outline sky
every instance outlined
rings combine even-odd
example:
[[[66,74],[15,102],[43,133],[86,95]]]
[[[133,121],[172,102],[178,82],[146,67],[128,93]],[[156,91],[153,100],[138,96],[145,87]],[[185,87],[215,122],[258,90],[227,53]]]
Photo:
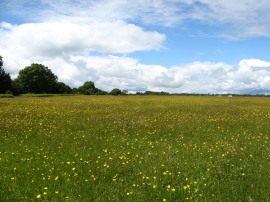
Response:
[[[270,61],[269,57],[270,49],[270,0],[219,0],[102,0],[0,0],[0,54],[3,58],[5,71],[10,73],[12,78],[16,78],[20,70],[34,63],[39,63],[48,67],[58,76],[58,80],[67,84],[72,87],[78,87],[87,81],[93,81],[98,88],[109,91],[116,87],[130,92],[157,91],[163,91],[173,93],[206,93],[217,94],[226,93],[249,94],[270,94]]]

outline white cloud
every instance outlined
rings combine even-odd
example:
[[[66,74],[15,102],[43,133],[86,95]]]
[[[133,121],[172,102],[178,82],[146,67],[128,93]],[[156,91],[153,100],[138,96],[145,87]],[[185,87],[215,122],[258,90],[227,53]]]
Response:
[[[14,1],[16,0],[10,0],[3,3],[0,8],[0,12],[4,13],[11,12],[15,15],[33,22],[37,22],[53,20],[60,17],[62,18],[77,17],[79,21],[97,20],[106,21],[121,21],[130,22],[145,25],[179,26],[192,20],[218,28],[218,32],[218,36],[226,37],[231,39],[235,39],[251,37],[270,37],[270,24],[268,23],[270,19],[270,4],[269,0],[262,0],[258,1],[254,0],[228,0],[224,1],[208,0],[139,0],[135,1],[131,0],[94,0],[96,1],[80,0],[75,1],[69,0],[35,0],[30,3],[26,0]],[[210,33],[214,35],[217,33]]]
[[[181,66],[167,67],[141,64],[138,60],[125,56],[113,56],[109,54],[126,54],[138,51],[160,50],[166,38],[164,34],[144,29],[141,27],[148,25],[178,26],[188,20],[194,20],[221,28],[225,37],[236,38],[255,36],[270,36],[269,14],[270,3],[265,0],[259,1],[251,0],[227,1],[201,0],[148,0],[144,1],[118,0],[98,0],[94,1],[80,0],[76,1],[66,0],[37,0],[30,3],[26,0],[16,1],[10,0],[0,4],[0,13],[9,7],[15,15],[19,15],[32,22],[15,25],[5,22],[0,22],[0,53],[3,57],[5,64],[5,69],[12,74],[13,78],[17,75],[19,70],[32,63],[41,63],[48,66],[58,76],[60,80],[72,86],[77,87],[90,80],[95,82],[97,87],[108,91],[115,87],[132,91],[143,91],[148,90],[180,93],[184,92],[199,93],[270,93],[270,62],[253,59],[241,60],[238,65],[231,65],[223,63],[197,62]],[[22,5],[28,2],[28,9],[23,9]],[[93,56],[94,51],[102,54],[100,56]]]
[[[208,0],[139,0],[135,1],[131,0],[99,0],[91,2],[84,0],[79,1],[77,4],[70,0],[53,1],[49,0],[43,0],[44,3],[48,5],[50,9],[54,8],[54,14],[51,13],[52,16],[62,14],[69,16],[79,15],[80,17],[87,16],[87,19],[91,18],[107,20],[114,20],[135,21],[144,25],[178,26],[185,23],[186,21],[195,20],[207,25],[213,26],[219,29],[218,36],[234,39],[253,37],[270,37],[270,27],[269,23],[270,17],[269,8],[270,10],[270,4],[269,0],[262,0],[258,1],[254,0],[228,0],[224,1]],[[44,12],[47,16],[49,12]],[[214,35],[218,33],[210,33]]]
[[[270,24],[269,26],[270,15],[269,11],[270,7],[270,2],[267,0],[262,0],[258,1],[254,0],[237,0],[239,1],[231,0],[222,1],[210,0],[200,0],[193,4],[193,11],[189,14],[189,18],[200,21],[205,24],[211,25],[220,29],[219,35],[231,39],[235,39],[253,37],[270,37]]]
[[[94,22],[87,24],[77,24],[66,21],[60,21],[58,22],[31,23],[13,26],[7,23],[1,23],[2,31],[0,30],[1,35],[4,40],[0,42],[0,47],[7,47],[14,51],[20,51],[25,56],[57,56],[66,53],[72,53],[78,51],[95,51],[107,53],[126,53],[145,50],[156,50],[160,49],[165,38],[165,36],[156,32],[143,31],[140,27],[122,22],[123,21],[109,22]]]
[[[47,66],[58,76],[59,80],[65,82],[73,87],[77,87],[81,85],[86,81],[94,81],[97,87],[104,90],[109,91],[114,88],[126,89],[133,92],[150,90],[155,91],[163,91],[173,93],[249,93],[254,94],[261,93],[270,94],[270,62],[253,59],[247,59],[240,61],[238,65],[229,65],[224,63],[196,62],[181,66],[170,67],[170,68],[154,65],[145,65],[132,58],[115,56],[107,55],[109,56],[68,56],[51,58],[50,60],[41,58],[35,62],[41,63]],[[19,69],[10,64],[5,67],[9,70]]]

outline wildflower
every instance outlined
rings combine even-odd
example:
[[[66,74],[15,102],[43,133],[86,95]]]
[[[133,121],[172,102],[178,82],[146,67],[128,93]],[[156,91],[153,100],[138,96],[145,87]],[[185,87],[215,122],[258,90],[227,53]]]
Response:
[[[41,198],[41,195],[39,193],[36,197],[37,199]]]

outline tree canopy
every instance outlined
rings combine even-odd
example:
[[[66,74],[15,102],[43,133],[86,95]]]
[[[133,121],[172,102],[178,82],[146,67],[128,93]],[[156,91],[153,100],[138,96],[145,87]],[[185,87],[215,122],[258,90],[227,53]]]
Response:
[[[82,86],[77,89],[78,92],[83,94],[86,95],[104,95],[108,94],[107,92],[100,89],[96,88],[94,82],[90,81],[86,81]]]
[[[9,74],[10,73],[6,73],[3,67],[4,62],[3,61],[2,56],[0,56],[0,93],[6,93],[6,91],[11,89],[11,78]]]
[[[3,65],[3,61],[0,55],[0,93],[6,93],[8,89],[9,91],[15,95],[26,93],[30,93],[41,94],[45,93],[54,94],[63,94],[78,93],[86,95],[105,95],[109,93],[95,87],[94,81],[87,81],[81,86],[78,89],[76,88],[71,89],[69,86],[62,82],[58,82],[58,77],[47,67],[41,64],[34,63],[20,70],[17,78],[11,81],[9,74],[4,72]],[[120,89],[116,88],[110,92],[111,95],[126,95],[128,91],[126,90],[121,91]]]
[[[19,71],[19,74],[16,80],[22,88],[24,92],[31,93],[55,93],[57,92],[57,88],[56,88],[58,80],[57,76],[53,74],[51,70],[47,67],[41,64],[36,64],[34,63],[30,66],[28,66],[23,69]]]
[[[78,91],[83,94],[88,95],[94,95],[96,92],[96,88],[94,82],[90,81],[86,81],[82,86],[78,88]]]
[[[112,95],[116,95],[115,96],[123,94],[122,93],[122,91],[120,89],[116,88],[112,89],[113,90],[109,93]]]

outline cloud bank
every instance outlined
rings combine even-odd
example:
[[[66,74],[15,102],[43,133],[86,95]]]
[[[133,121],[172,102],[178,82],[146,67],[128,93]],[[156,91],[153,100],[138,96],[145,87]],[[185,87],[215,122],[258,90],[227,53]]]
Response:
[[[169,67],[142,64],[137,58],[130,58],[129,54],[140,51],[158,51],[165,48],[166,34],[156,31],[154,27],[178,27],[185,26],[185,22],[191,20],[195,22],[215,27],[219,30],[217,36],[232,39],[251,37],[270,37],[270,27],[269,23],[270,17],[270,4],[268,0],[257,1],[253,0],[242,0],[236,1],[230,0],[218,2],[213,0],[139,0],[135,1],[127,0],[97,0],[93,1],[83,0],[74,1],[68,0],[37,0],[31,1],[23,0],[19,1],[3,0],[0,4],[0,16],[15,16],[20,17],[22,22],[18,24],[2,21],[0,25],[0,53],[3,57],[5,64],[5,69],[10,72],[13,78],[17,76],[19,70],[32,63],[41,63],[48,66],[58,76],[60,80],[72,86],[77,87],[90,80],[95,82],[97,87],[109,91],[115,87],[132,91],[144,91],[149,90],[176,93],[250,93],[254,94],[261,93],[270,94],[270,62],[254,59],[244,59],[233,65],[224,63],[202,62],[195,62],[188,64]]]

